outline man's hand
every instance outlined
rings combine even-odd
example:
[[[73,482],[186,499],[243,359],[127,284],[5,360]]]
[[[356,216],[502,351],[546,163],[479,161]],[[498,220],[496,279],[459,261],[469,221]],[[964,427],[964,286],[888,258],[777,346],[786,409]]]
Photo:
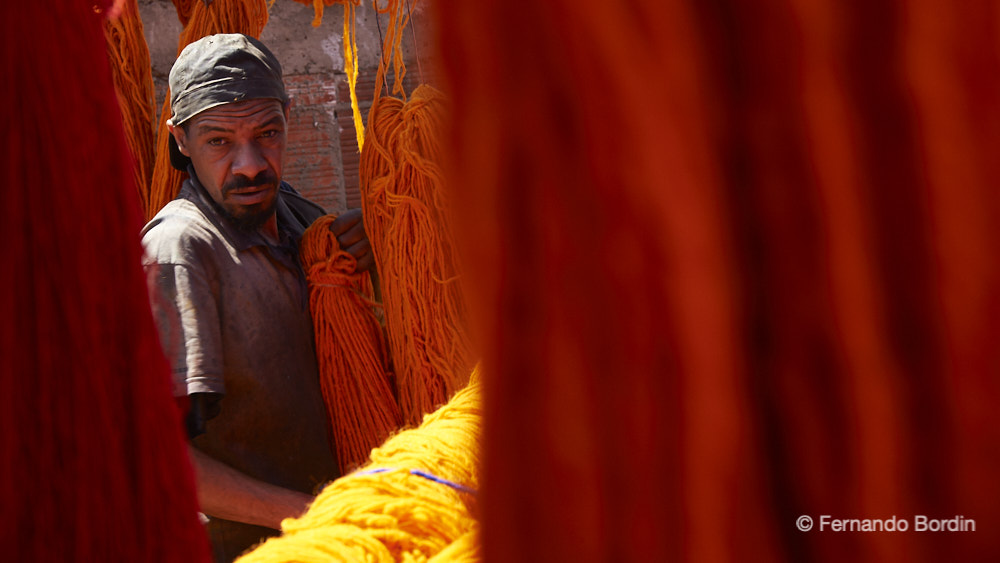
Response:
[[[364,227],[361,208],[356,208],[347,211],[340,215],[330,224],[329,228],[336,238],[341,248],[353,256],[357,262],[357,271],[368,271],[374,266],[374,258],[369,240]]]

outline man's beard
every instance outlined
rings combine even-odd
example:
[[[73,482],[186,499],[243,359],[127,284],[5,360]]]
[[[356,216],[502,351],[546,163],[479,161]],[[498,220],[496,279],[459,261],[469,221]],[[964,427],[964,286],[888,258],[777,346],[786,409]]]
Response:
[[[239,230],[250,232],[254,232],[258,230],[273,216],[277,201],[277,194],[276,192],[269,202],[248,206],[240,206],[241,213],[237,215],[233,213],[224,205],[218,205],[223,215]],[[275,175],[269,170],[264,170],[252,179],[242,175],[236,176],[221,187],[222,198],[224,202],[228,193],[234,190],[267,185],[274,185],[277,190],[278,181]]]

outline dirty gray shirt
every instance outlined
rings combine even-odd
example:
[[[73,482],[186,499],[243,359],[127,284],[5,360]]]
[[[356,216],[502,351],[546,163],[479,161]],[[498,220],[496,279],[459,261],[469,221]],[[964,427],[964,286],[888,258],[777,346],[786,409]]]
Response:
[[[259,233],[240,230],[220,215],[204,190],[195,180],[187,180],[178,197],[163,208],[141,231],[152,306],[165,352],[172,366],[176,395],[204,392],[223,393],[219,414],[207,423],[205,433],[192,440],[195,446],[212,457],[264,482],[313,494],[321,484],[338,476],[328,437],[325,409],[320,393],[306,281],[298,260],[297,244],[307,225],[324,212],[283,185],[276,206],[280,243],[273,246]],[[208,527],[218,561],[233,558],[272,530],[212,518]]]

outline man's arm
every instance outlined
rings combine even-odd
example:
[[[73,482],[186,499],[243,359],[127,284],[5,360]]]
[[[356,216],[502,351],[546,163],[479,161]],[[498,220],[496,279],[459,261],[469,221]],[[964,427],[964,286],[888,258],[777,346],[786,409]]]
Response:
[[[280,530],[280,522],[285,518],[301,516],[313,500],[313,496],[266,483],[250,477],[202,452],[193,446],[189,448],[196,474],[197,494],[202,513],[211,516]]]
[[[222,379],[222,347],[216,301],[209,275],[191,264],[196,262],[199,240],[183,245],[178,243],[175,236],[164,242],[162,238],[175,233],[158,236],[150,231],[143,240],[148,256],[146,265],[152,310],[161,335],[161,342],[176,378],[174,392],[182,409],[187,413],[185,417],[190,438],[204,432],[204,425],[219,409],[217,402],[224,391]],[[188,447],[196,474],[197,495],[202,512],[211,516],[278,529],[283,518],[301,516],[313,499],[311,495],[287,489],[255,479],[193,447]],[[197,387],[191,388],[190,374],[199,374]],[[203,374],[218,374],[214,377],[204,377]]]

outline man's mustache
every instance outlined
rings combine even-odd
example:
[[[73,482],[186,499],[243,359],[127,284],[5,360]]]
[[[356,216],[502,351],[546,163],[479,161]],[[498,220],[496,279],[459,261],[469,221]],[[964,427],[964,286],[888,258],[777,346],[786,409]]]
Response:
[[[252,178],[241,175],[234,176],[231,180],[227,181],[222,187],[222,194],[225,195],[231,191],[268,185],[277,185],[278,181],[276,176],[272,171],[266,170],[261,172]]]

